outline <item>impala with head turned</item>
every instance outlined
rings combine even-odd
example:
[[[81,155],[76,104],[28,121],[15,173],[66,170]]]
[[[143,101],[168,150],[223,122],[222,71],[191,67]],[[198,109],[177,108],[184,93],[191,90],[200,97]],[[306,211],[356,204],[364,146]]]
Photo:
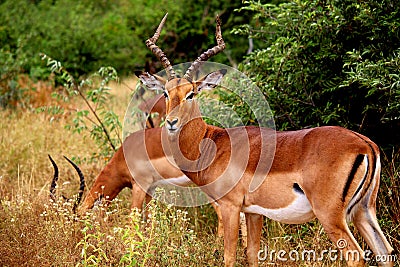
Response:
[[[217,45],[204,53],[195,60],[182,78],[177,77],[167,57],[155,43],[159,35],[166,18],[165,16],[153,37],[146,41],[147,45],[160,60],[167,72],[168,80],[161,80],[145,72],[137,74],[144,85],[150,89],[163,89],[166,99],[166,142],[176,163],[193,182],[202,187],[209,197],[215,200],[221,211],[224,228],[224,254],[225,266],[235,265],[240,211],[245,212],[248,232],[247,258],[250,266],[258,266],[258,254],[260,244],[263,216],[283,223],[298,224],[317,218],[334,244],[344,240],[346,245],[339,247],[343,255],[358,254],[359,257],[346,257],[348,266],[364,266],[363,251],[350,231],[347,223],[352,222],[375,254],[392,260],[393,249],[385,237],[377,222],[376,213],[376,200],[379,186],[381,169],[379,149],[370,139],[358,133],[339,127],[319,127],[296,131],[274,132],[270,129],[255,127],[242,127],[225,129],[207,125],[201,117],[198,104],[194,98],[201,90],[212,89],[220,83],[225,74],[225,70],[215,71],[196,81],[193,80],[193,74],[204,61],[224,49],[225,45],[221,35],[220,24],[218,18],[216,33]],[[263,148],[275,154],[262,182],[255,190],[249,190],[259,162],[263,162],[262,152]],[[242,157],[231,157],[236,154],[249,156],[242,173],[234,171],[243,167]],[[276,145],[270,146],[265,143],[265,137],[276,135]],[[377,262],[382,266],[393,266],[393,260]],[[220,193],[226,184],[232,188],[221,197]],[[244,148],[243,143],[248,143],[248,148]]]

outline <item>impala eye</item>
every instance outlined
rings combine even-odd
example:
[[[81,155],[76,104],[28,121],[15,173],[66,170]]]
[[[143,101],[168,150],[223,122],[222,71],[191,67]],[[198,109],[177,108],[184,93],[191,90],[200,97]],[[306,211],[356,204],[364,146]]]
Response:
[[[186,99],[187,100],[192,100],[194,96],[194,92],[191,92],[187,94]]]
[[[164,96],[167,100],[169,97],[167,91],[163,91]]]

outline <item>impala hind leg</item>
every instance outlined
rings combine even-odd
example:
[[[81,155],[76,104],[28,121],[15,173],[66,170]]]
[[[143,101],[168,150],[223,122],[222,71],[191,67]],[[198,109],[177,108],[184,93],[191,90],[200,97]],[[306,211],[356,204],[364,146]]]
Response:
[[[355,214],[353,221],[354,224],[360,233],[374,253],[376,258],[378,266],[394,266],[395,255],[393,249],[385,237],[377,221],[376,217],[375,212],[365,207],[360,207]]]
[[[236,260],[236,253],[237,245],[239,234],[240,207],[232,205],[228,203],[219,205],[221,212],[224,231],[224,257],[225,267],[234,267]]]
[[[258,257],[260,249],[260,244],[261,236],[263,221],[263,216],[258,214],[256,214],[246,213],[247,235],[248,240],[247,245],[247,256],[248,262],[250,267],[257,267],[258,265]]]
[[[338,247],[339,251],[338,256],[338,260],[343,259],[347,261],[347,265],[353,267],[358,267],[365,266],[365,262],[363,258],[363,252],[354,237],[350,231],[348,226],[346,222],[344,214],[327,214],[323,214],[324,211],[320,212],[315,212],[314,210],[316,216],[321,223],[325,231],[328,235],[332,242]]]
[[[351,219],[356,227],[375,255],[375,258],[379,266],[394,266],[395,257],[393,248],[391,246],[384,235],[377,221],[376,214],[376,201],[379,188],[380,174],[380,163],[378,163],[378,167],[372,184],[368,191],[361,200],[360,202],[353,207]]]
[[[247,232],[247,227],[245,215],[242,211],[240,214],[240,227],[242,238],[242,244],[244,248],[247,248],[248,244],[247,242],[248,242]]]
[[[353,208],[353,212],[352,221],[375,255],[375,258],[379,266],[393,266],[395,259],[394,251],[384,235],[377,221],[376,214],[376,202],[378,187],[379,182],[376,182],[370,192]]]

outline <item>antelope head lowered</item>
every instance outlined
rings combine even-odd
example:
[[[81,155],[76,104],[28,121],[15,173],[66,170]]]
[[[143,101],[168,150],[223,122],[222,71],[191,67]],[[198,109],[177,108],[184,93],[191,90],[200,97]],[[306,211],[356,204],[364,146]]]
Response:
[[[94,183],[84,199],[83,203],[79,205],[83,192],[85,183],[84,176],[78,166],[70,160],[66,158],[73,166],[79,174],[81,184],[77,200],[74,209],[77,208],[78,213],[81,214],[92,208],[96,201],[104,200],[108,202],[114,199],[119,193],[123,189],[127,187],[132,189],[132,208],[142,209],[143,202],[149,189],[156,184],[162,184],[165,179],[170,179],[174,185],[186,186],[192,184],[190,180],[178,169],[169,163],[165,157],[161,148],[161,128],[158,127],[134,132],[125,139],[123,144],[116,152],[108,163],[99,174],[96,178]],[[50,196],[54,198],[56,189],[56,185],[58,178],[58,168],[53,159],[49,156],[54,168],[54,174],[50,189]],[[140,176],[140,186],[135,180],[133,174]],[[150,164],[144,164],[143,159],[147,159]],[[146,140],[147,147],[144,147],[143,140]]]
[[[64,156],[64,157],[74,168],[77,172],[80,179],[80,185],[77,197],[76,198],[73,205],[73,212],[75,212],[80,202],[81,201],[85,186],[85,181],[84,176],[80,169],[73,161],[68,158]],[[59,172],[57,164],[55,162],[50,155],[48,155],[49,159],[51,162],[54,169],[54,173],[50,188],[50,198],[54,200],[55,200],[56,196],[56,189],[57,183],[59,176]],[[65,200],[67,198],[63,196]]]
[[[164,128],[167,138],[167,142],[176,163],[191,180],[202,188],[220,206],[224,228],[224,254],[225,266],[235,265],[240,211],[245,212],[248,232],[247,258],[250,266],[258,266],[258,254],[260,244],[263,216],[283,223],[300,224],[317,218],[334,244],[340,244],[339,248],[349,266],[364,266],[363,251],[350,231],[347,223],[352,221],[375,255],[386,256],[387,261],[377,262],[383,266],[393,266],[390,255],[394,252],[377,223],[376,214],[376,201],[380,178],[381,165],[378,147],[368,138],[355,132],[338,127],[322,127],[286,132],[273,132],[269,129],[256,127],[244,127],[224,129],[207,125],[200,116],[199,107],[194,98],[201,90],[214,88],[223,78],[225,71],[221,70],[210,73],[197,81],[193,81],[193,74],[202,62],[224,49],[225,45],[222,38],[218,18],[216,32],[217,46],[204,53],[195,60],[182,79],[177,77],[167,57],[155,43],[159,35],[166,18],[164,17],[154,36],[145,43],[161,61],[167,73],[167,80],[161,80],[145,72],[137,74],[145,86],[151,89],[163,89],[166,99],[166,123]],[[256,190],[249,190],[251,182],[260,162],[268,172]],[[262,149],[272,152],[274,156],[270,166],[263,160]],[[273,133],[276,137],[276,146],[268,146],[264,140]],[[221,185],[228,185],[233,188],[220,196]],[[243,172],[234,172],[243,167],[243,158],[248,155]],[[235,153],[244,157],[231,157]],[[246,151],[243,147],[245,143],[249,144]]]

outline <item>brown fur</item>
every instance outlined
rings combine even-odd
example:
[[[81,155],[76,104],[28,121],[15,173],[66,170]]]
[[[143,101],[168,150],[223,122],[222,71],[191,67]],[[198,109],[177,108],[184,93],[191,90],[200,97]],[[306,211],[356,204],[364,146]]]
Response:
[[[217,17],[216,37],[218,45],[204,53],[190,66],[183,79],[174,77],[171,73],[172,66],[163,64],[168,75],[168,81],[161,81],[147,73],[136,74],[149,89],[163,89],[167,95],[166,110],[167,116],[164,131],[167,141],[167,155],[171,154],[182,171],[196,184],[200,186],[211,198],[215,199],[220,208],[224,227],[224,252],[225,266],[235,266],[240,211],[246,212],[248,239],[247,255],[250,266],[258,266],[257,253],[260,247],[262,220],[262,213],[288,223],[303,223],[317,217],[334,244],[343,239],[347,242],[347,246],[341,248],[344,254],[349,251],[358,251],[359,255],[363,255],[360,247],[349,230],[346,220],[353,221],[363,237],[376,255],[389,255],[394,252],[377,223],[375,206],[380,176],[379,149],[371,140],[357,133],[338,127],[322,127],[297,131],[276,133],[276,148],[266,142],[273,132],[269,129],[252,127],[223,129],[208,125],[202,120],[199,108],[190,96],[204,89],[212,89],[219,83],[226,70],[222,70],[210,73],[198,81],[192,81],[192,73],[203,61],[223,50],[225,46],[220,32],[220,22]],[[256,190],[252,192],[252,179],[262,176],[257,165],[264,169],[264,180]],[[348,266],[364,266],[364,260],[347,259]],[[164,53],[158,47],[156,53],[162,62],[169,62]],[[159,35],[165,20],[165,16],[154,36]],[[393,262],[378,262],[383,266],[393,266]],[[274,153],[272,163],[267,157]],[[290,214],[294,209],[297,213]],[[291,205],[296,205],[292,211]],[[300,202],[295,201],[301,198]]]
[[[307,198],[313,211],[303,218],[286,221],[292,223],[303,223],[315,217],[320,221],[328,235],[335,244],[340,239],[345,239],[348,245],[343,250],[343,254],[351,250],[363,252],[349,230],[345,219],[352,220],[376,255],[389,255],[393,250],[377,224],[375,212],[375,203],[380,174],[379,151],[377,146],[366,137],[340,127],[321,127],[296,131],[276,133],[276,148],[271,168],[260,187],[252,193],[248,190],[260,158],[262,137],[272,134],[271,130],[254,127],[223,129],[206,124],[202,119],[196,102],[184,98],[191,92],[197,92],[197,87],[201,85],[202,80],[193,83],[183,79],[174,79],[165,83],[165,89],[168,93],[166,127],[164,131],[170,147],[168,153],[172,154],[177,164],[194,183],[200,186],[210,184],[218,179],[218,183],[204,189],[207,194],[217,202],[220,208],[224,227],[224,257],[226,266],[234,266],[239,226],[239,212],[253,205],[268,209],[277,209],[289,206],[296,197],[294,187],[299,186]],[[258,266],[257,253],[259,249],[262,223],[262,215],[254,213],[246,213],[248,236],[248,246],[247,253],[250,266]],[[359,154],[367,155],[368,165],[363,164],[357,169],[342,201],[342,194],[355,160]],[[241,164],[241,158],[230,157],[234,155],[250,155],[245,171],[240,177],[235,177],[231,171],[222,175],[227,170],[234,169]],[[220,190],[227,185],[234,184],[233,180],[239,180],[228,193],[220,197]],[[194,170],[204,162],[209,162],[210,154],[214,158],[210,165],[204,169],[197,171]],[[203,146],[203,150],[198,149],[204,139],[212,141],[216,146]],[[348,266],[363,266],[363,260],[350,260]],[[356,194],[357,188],[362,183],[361,194]],[[393,262],[380,263],[385,266],[393,266]],[[242,144],[249,142],[249,150]],[[350,207],[350,202],[357,203]]]
[[[153,128],[136,132],[127,137],[122,146],[117,151],[109,162],[100,173],[95,180],[93,185],[87,194],[83,202],[78,208],[78,214],[82,214],[91,209],[96,201],[102,198],[108,202],[112,200],[119,194],[121,190],[127,187],[132,188],[132,202],[131,207],[141,209],[145,200],[148,202],[151,198],[146,193],[153,183],[161,179],[165,179],[182,176],[183,174],[180,170],[173,166],[169,162],[165,157],[161,144],[161,128]],[[218,206],[212,203],[218,217],[218,227],[217,236],[222,238],[223,232],[222,221]],[[141,182],[140,186],[132,176],[132,172],[138,175]],[[143,160],[148,163],[143,164]]]

